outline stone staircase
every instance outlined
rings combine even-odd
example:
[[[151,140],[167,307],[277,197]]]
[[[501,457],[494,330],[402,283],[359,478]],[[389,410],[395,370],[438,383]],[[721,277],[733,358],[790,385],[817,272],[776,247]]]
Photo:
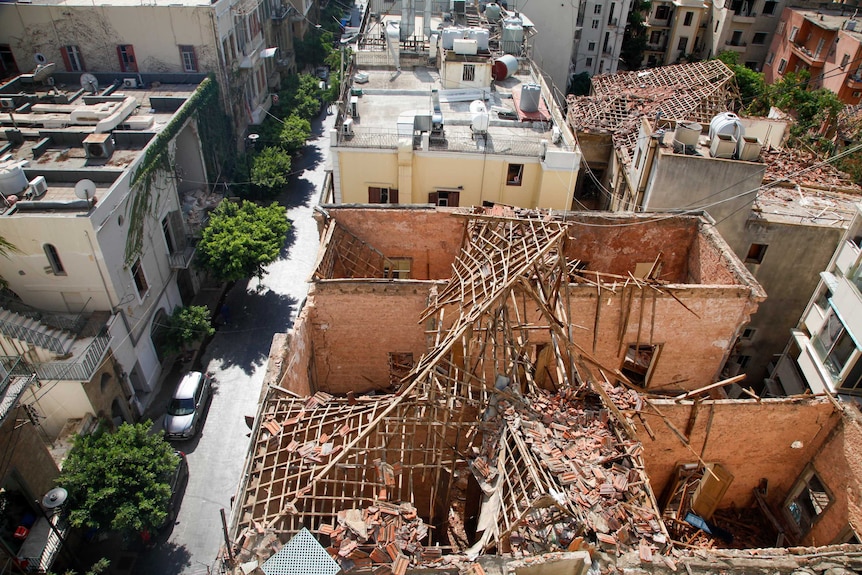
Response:
[[[60,355],[68,355],[77,336],[67,331],[53,328],[36,319],[0,307],[0,332],[10,337],[27,342],[41,348],[49,350]]]

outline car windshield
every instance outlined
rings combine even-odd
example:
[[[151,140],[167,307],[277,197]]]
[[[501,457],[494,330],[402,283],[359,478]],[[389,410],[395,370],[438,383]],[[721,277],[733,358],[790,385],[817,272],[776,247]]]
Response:
[[[194,413],[195,407],[193,399],[175,399],[177,398],[171,400],[171,402],[168,408],[168,414],[176,416],[182,416]]]

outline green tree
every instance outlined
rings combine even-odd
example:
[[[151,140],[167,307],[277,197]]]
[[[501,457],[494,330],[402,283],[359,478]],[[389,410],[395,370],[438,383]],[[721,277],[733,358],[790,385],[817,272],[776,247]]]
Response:
[[[620,58],[628,71],[640,69],[647,43],[647,36],[646,17],[649,13],[651,6],[650,1],[633,0],[627,20],[620,52]]]
[[[252,183],[263,191],[265,195],[271,197],[281,191],[287,183],[292,164],[290,156],[288,151],[278,147],[267,147],[254,157],[252,169]]]
[[[810,73],[804,70],[797,73],[792,72],[788,73],[781,79],[768,87],[769,96],[772,103],[783,110],[794,113],[796,117],[796,123],[790,127],[790,135],[794,138],[809,137],[823,125],[834,125],[844,105],[832,91],[823,88],[817,89],[810,89]]]
[[[332,32],[322,29],[313,28],[300,40],[294,42],[295,56],[296,63],[298,68],[303,69],[309,66],[317,66],[323,63],[326,57],[333,48],[334,36]]]
[[[110,564],[109,560],[105,558],[102,558],[95,563],[86,571],[84,575],[98,575],[106,570]],[[66,570],[63,575],[77,575],[77,572],[73,570]],[[54,575],[53,573],[49,572],[48,575]]]
[[[302,149],[311,134],[311,126],[308,120],[296,115],[290,115],[284,122],[279,137],[280,145],[290,154],[294,154]]]
[[[169,480],[178,463],[178,456],[160,434],[150,434],[152,422],[146,421],[138,424],[123,423],[113,434],[102,429],[93,434],[76,437],[73,448],[65,462],[57,483],[69,492],[70,521],[74,526],[116,531],[130,536],[146,530],[154,531],[162,526],[167,517],[171,491]]]
[[[276,259],[285,241],[287,232],[290,228],[285,208],[273,202],[270,206],[259,206],[246,200],[239,203],[224,201],[213,211],[209,222],[202,232],[202,237],[198,245],[198,264],[222,281],[234,281],[254,276],[261,277],[265,274],[264,267]]]
[[[734,72],[737,84],[739,88],[742,102],[742,110],[746,113],[752,115],[766,115],[770,107],[769,96],[763,74],[739,64],[739,54],[731,51],[722,51],[715,57],[724,63]]]
[[[183,307],[177,306],[168,320],[165,344],[167,351],[177,352],[185,349],[187,345],[214,334],[215,330],[211,324],[209,309],[205,306],[189,306]]]

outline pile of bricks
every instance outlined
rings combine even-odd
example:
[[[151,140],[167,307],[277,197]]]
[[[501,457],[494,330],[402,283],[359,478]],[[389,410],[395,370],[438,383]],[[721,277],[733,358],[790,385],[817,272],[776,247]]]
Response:
[[[811,184],[833,188],[846,188],[846,191],[860,191],[859,186],[853,183],[849,177],[830,164],[823,163],[822,159],[813,153],[796,148],[792,149],[783,149],[771,149],[763,153],[763,158],[767,165],[766,173],[763,180],[764,184],[776,181],[783,181],[787,179],[789,173],[792,180],[801,185]]]
[[[411,564],[416,565],[440,558],[439,548],[425,548],[421,542],[429,535],[428,527],[418,515],[416,508],[409,503],[397,504],[378,500],[374,505],[361,509],[342,510],[338,512],[336,525],[320,525],[318,534],[328,536],[331,542],[327,550],[345,571],[358,570],[370,571],[377,575],[403,575]]]
[[[533,489],[551,488],[558,494],[557,505],[546,505],[527,514],[521,525],[513,530],[509,541],[515,551],[521,544],[524,554],[541,551],[535,544],[539,538],[547,551],[558,549],[576,549],[587,539],[615,552],[623,552],[630,548],[640,549],[644,561],[651,561],[652,552],[665,549],[668,539],[645,485],[642,464],[639,457],[642,447],[638,441],[616,435],[612,415],[594,394],[564,390],[555,394],[539,390],[531,397],[517,401],[499,400],[499,411],[508,433],[517,435],[513,445],[526,445],[529,450],[518,473],[524,476],[549,476],[555,485]],[[496,455],[487,453],[472,460],[472,469],[480,482],[488,482],[491,472],[482,473],[488,466],[487,461],[497,461]],[[641,399],[624,389],[617,392],[629,402],[636,403]],[[545,493],[524,493],[527,499],[534,502]],[[492,441],[497,441],[506,434],[499,434]],[[507,469],[499,472],[506,474],[512,473]]]

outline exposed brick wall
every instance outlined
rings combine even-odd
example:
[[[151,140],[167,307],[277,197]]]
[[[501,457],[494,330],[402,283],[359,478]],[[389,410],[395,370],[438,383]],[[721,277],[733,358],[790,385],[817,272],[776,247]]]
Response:
[[[418,318],[427,305],[429,284],[425,282],[403,282],[351,280],[330,280],[316,283],[309,295],[311,327],[317,388],[330,393],[345,393],[350,390],[359,392],[387,388],[389,384],[389,352],[413,352],[414,362],[426,351],[426,340],[423,325],[418,324]]]
[[[11,410],[0,430],[0,443],[5,454],[0,466],[0,480],[5,481],[15,471],[16,479],[24,482],[24,487],[30,492],[25,494],[34,497],[40,497],[55,486],[54,481],[59,474],[59,470],[34,426],[29,424],[19,425],[17,419],[26,417],[23,410],[19,408]]]
[[[661,494],[670,480],[677,464],[696,462],[700,453],[705,462],[719,462],[735,477],[719,507],[744,507],[753,504],[753,490],[764,477],[768,480],[768,503],[778,512],[788,492],[807,463],[815,458],[839,420],[830,401],[822,398],[790,400],[724,400],[703,402],[699,408],[689,441],[690,450],[649,406],[643,406],[644,418],[656,436],[652,440],[636,417],[635,425],[644,446],[644,461],[655,494]],[[692,409],[692,401],[678,403],[668,400],[656,400],[655,405],[680,432],[685,433]],[[795,441],[801,441],[802,447],[796,450],[790,446]],[[836,473],[847,472],[846,464]]]
[[[843,418],[818,451],[812,463],[821,480],[831,492],[835,500],[815,524],[801,543],[808,545],[823,545],[832,544],[850,522],[857,530],[862,529],[862,429],[858,415]]]
[[[444,279],[451,276],[451,265],[460,250],[465,221],[463,217],[453,216],[450,212],[432,209],[387,209],[327,208],[328,213],[343,227],[388,257],[412,257],[411,279]]]

